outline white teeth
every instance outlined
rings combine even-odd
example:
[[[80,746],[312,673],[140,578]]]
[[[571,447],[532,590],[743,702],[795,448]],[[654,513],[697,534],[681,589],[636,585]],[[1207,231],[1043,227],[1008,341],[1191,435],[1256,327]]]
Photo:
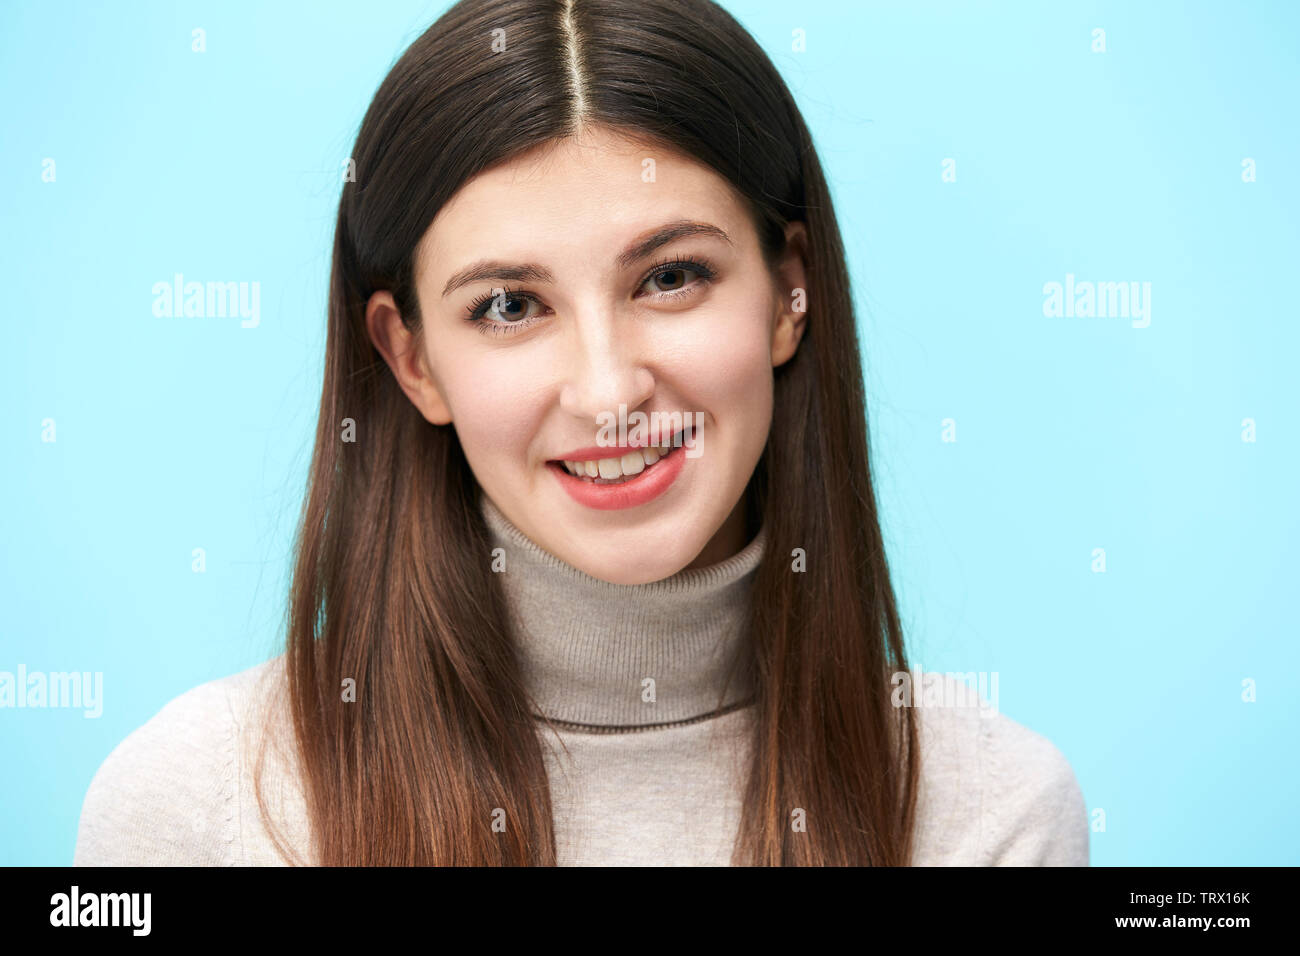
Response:
[[[641,452],[637,450],[624,455],[620,460],[621,471],[623,475],[631,476],[638,474],[644,470],[646,466],[646,462]]]
[[[671,443],[663,446],[652,446],[631,451],[621,457],[596,460],[578,461],[565,460],[561,463],[569,473],[579,477],[599,478],[607,481],[638,475],[648,466],[654,464],[670,452]]]

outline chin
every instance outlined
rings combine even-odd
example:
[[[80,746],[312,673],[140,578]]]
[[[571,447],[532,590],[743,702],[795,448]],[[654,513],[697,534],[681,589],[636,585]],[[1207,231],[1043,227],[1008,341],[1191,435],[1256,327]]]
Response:
[[[646,542],[643,535],[637,535],[639,547],[651,552],[639,557],[628,547],[595,554],[589,552],[575,556],[569,563],[590,576],[618,585],[637,585],[655,582],[671,576],[687,566],[703,546],[688,554],[689,546],[682,549],[680,539],[677,547],[667,550],[657,546],[657,542]]]

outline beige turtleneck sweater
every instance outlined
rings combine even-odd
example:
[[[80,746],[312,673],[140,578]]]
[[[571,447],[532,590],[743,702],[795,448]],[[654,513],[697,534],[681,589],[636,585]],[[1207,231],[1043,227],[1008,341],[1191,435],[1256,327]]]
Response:
[[[526,681],[549,723],[537,721],[552,792],[558,859],[561,865],[728,865],[739,820],[741,779],[747,755],[748,687],[730,687],[720,710],[718,697],[729,654],[743,653],[745,607],[764,544],[763,532],[731,559],[645,585],[619,586],[590,577],[537,547],[483,495],[483,516],[506,561],[502,579],[521,651]],[[204,684],[176,697],[117,746],[94,775],[82,808],[74,865],[277,865],[314,862],[293,749],[282,655],[245,671]],[[973,707],[920,707],[922,769],[915,861],[918,865],[1088,865],[1089,826],[1081,792],[1069,763],[1051,742],[998,713]],[[262,787],[278,831],[297,854],[291,862],[276,855],[253,792],[253,763],[261,731],[269,735]]]

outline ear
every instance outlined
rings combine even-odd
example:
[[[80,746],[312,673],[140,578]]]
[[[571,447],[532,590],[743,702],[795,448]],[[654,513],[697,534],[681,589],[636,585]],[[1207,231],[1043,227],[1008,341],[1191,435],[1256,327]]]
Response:
[[[794,355],[806,327],[807,303],[806,265],[807,261],[807,234],[805,222],[793,221],[785,228],[786,244],[776,267],[777,292],[779,297],[771,341],[771,355],[773,368],[783,364]]]
[[[367,329],[372,342],[388,364],[401,388],[427,421],[436,425],[446,425],[452,421],[452,415],[441,390],[434,380],[422,350],[422,338],[409,331],[403,324],[400,313],[390,291],[380,291],[373,294],[368,301],[365,316]]]

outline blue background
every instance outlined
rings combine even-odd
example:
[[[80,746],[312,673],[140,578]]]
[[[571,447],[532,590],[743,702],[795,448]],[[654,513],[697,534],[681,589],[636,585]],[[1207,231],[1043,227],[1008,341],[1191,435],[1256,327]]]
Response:
[[[1105,810],[1106,831],[1092,833],[1092,864],[1297,864],[1297,537],[1297,230],[1297,5],[1160,3],[880,4],[726,1],[785,75],[813,131],[836,198],[858,301],[882,519],[915,663],[929,670],[999,673],[999,709],[1054,741],[1072,762],[1090,810]],[[304,486],[320,389],[328,260],[342,167],[369,99],[396,56],[445,9],[446,3],[280,3],[7,3],[0,7],[0,247],[7,276],[0,369],[2,481],[0,670],[103,671],[104,714],[94,721],[73,710],[0,710],[0,864],[69,864],[82,800],[96,767],[120,740],[182,691],[274,656],[282,636],[291,539]],[[154,318],[152,285],[179,272],[191,279],[260,282],[262,320]],[[1151,323],[1043,316],[1043,284],[1081,280],[1151,282]],[[207,549],[207,573],[191,572],[192,548]],[[207,52],[191,52],[191,28],[206,29]],[[57,421],[57,442],[40,441],[44,418]],[[1257,161],[1257,182],[1241,181],[1244,157]],[[1242,419],[1257,422],[1257,442],[1242,442]],[[806,30],[807,51],[792,52],[792,29]],[[1093,27],[1105,29],[1107,52],[1093,53]],[[41,182],[44,158],[56,159],[56,182]],[[1106,549],[1106,573],[1092,571],[1094,547]],[[1241,701],[1245,678],[1257,681],[1257,702]],[[942,442],[943,419],[955,420],[957,442]],[[956,182],[942,181],[943,159],[956,160]]]

